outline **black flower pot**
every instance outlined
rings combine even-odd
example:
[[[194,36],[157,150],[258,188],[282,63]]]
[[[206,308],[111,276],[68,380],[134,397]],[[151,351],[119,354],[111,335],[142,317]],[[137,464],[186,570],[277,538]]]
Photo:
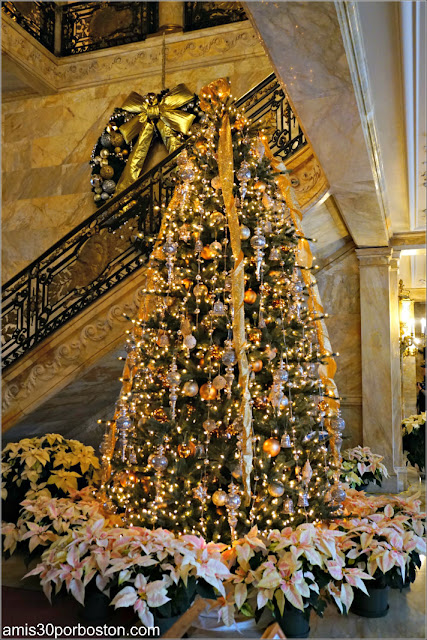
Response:
[[[366,491],[369,485],[369,482],[365,482],[360,485],[359,485],[354,488],[358,491]]]
[[[110,598],[99,590],[96,586],[89,584],[86,589],[84,606],[81,609],[79,617],[88,624],[93,625],[106,623],[112,616],[115,610],[110,605]]]
[[[154,622],[154,626],[158,627],[160,632],[159,637],[163,636],[181,616],[182,614],[166,618],[157,617],[155,616]]]
[[[354,589],[354,599],[350,609],[351,612],[362,617],[373,618],[378,618],[383,617],[388,613],[389,607],[388,601],[389,587],[366,584],[366,586],[369,596],[359,589]]]
[[[308,638],[310,631],[309,621],[311,609],[302,611],[296,608],[286,600],[283,616],[280,612],[276,604],[274,604],[274,616],[287,638]]]

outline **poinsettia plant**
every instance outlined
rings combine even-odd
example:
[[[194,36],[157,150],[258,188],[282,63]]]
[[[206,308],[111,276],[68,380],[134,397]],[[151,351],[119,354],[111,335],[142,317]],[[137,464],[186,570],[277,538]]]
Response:
[[[410,464],[417,467],[421,471],[425,471],[425,433],[426,413],[424,412],[420,414],[411,416],[402,422],[403,448],[404,451]]]
[[[3,552],[6,556],[11,555],[17,550],[29,557],[40,554],[60,536],[65,535],[72,531],[94,523],[98,519],[106,517],[101,504],[93,498],[93,487],[87,487],[80,491],[70,490],[70,496],[66,498],[51,498],[41,494],[33,500],[24,500],[21,504],[21,512],[17,523],[2,523],[3,547]],[[106,516],[111,524],[120,522],[119,516]]]
[[[2,516],[4,521],[16,523],[19,516],[20,504],[24,499],[32,499],[40,495],[51,497],[66,497],[70,490],[79,490],[96,482],[98,470],[100,465],[92,447],[83,445],[80,441],[65,439],[61,434],[47,434],[41,437],[25,438],[18,442],[7,444],[2,453]]]
[[[384,511],[371,514],[364,517],[344,519],[336,521],[333,525],[346,533],[345,538],[340,541],[340,548],[345,557],[345,565],[350,568],[357,567],[367,572],[375,581],[375,586],[399,586],[405,583],[408,568],[416,556],[427,551],[424,539],[416,533],[409,523],[410,518],[408,514],[396,512],[390,504],[384,507]]]
[[[364,447],[358,446],[353,448],[345,450],[342,454],[341,481],[347,483],[351,488],[359,487],[366,485],[370,482],[376,483],[377,485],[381,486],[383,479],[389,477],[388,471],[386,467],[382,462],[383,456],[373,453],[369,447]]]
[[[243,539],[236,541],[231,549],[222,554],[233,574],[226,584],[226,597],[219,600],[219,615],[227,625],[234,621],[233,608],[246,615],[259,618],[265,605],[271,609],[277,618],[284,615],[285,610],[293,607],[302,611],[308,616],[311,609],[315,610],[318,615],[322,615],[326,602],[325,596],[328,591],[340,604],[341,611],[348,610],[353,598],[353,587],[365,590],[364,580],[369,580],[370,576],[359,569],[346,567],[343,555],[339,553],[338,539],[344,537],[343,532],[332,530],[325,525],[303,524],[294,529],[286,528],[281,531],[274,530],[262,537],[254,527]]]
[[[41,563],[27,575],[39,575],[46,596],[51,600],[52,592],[58,593],[64,586],[80,603],[84,605],[86,589],[91,584],[96,584],[97,588],[111,599],[111,605],[116,608],[129,607],[133,609],[143,624],[152,628],[156,620],[181,614],[190,606],[197,593],[205,597],[215,598],[217,594],[225,594],[223,582],[230,574],[220,555],[225,545],[204,542],[202,538],[189,535],[177,536],[163,529],[150,530],[143,528],[111,528],[101,519],[83,529],[61,537],[43,554]]]
[[[410,492],[394,495],[383,495],[379,494],[367,496],[362,492],[346,489],[346,498],[343,504],[344,514],[348,516],[363,518],[375,514],[383,514],[395,522],[397,526],[407,534],[404,539],[406,556],[405,574],[407,583],[415,580],[417,571],[421,566],[420,554],[413,542],[415,540],[421,539],[421,546],[425,543],[422,539],[425,533],[425,522],[426,514],[421,509],[420,491]],[[387,577],[390,586],[402,588],[405,583],[405,579],[400,571],[395,571]]]

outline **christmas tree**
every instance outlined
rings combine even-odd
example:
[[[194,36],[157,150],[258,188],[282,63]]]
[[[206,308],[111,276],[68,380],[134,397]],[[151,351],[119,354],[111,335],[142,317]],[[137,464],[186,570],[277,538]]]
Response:
[[[345,495],[339,483],[341,432],[344,427],[333,379],[335,364],[325,337],[321,308],[317,300],[309,246],[300,229],[298,208],[293,200],[288,178],[271,154],[259,123],[252,123],[233,105],[228,81],[221,79],[203,88],[199,104],[205,113],[188,149],[179,155],[174,196],[163,212],[162,227],[146,273],[145,297],[139,320],[135,321],[127,342],[128,354],[116,413],[103,442],[104,483],[102,489],[106,505],[123,513],[129,524],[162,527],[178,532],[203,534],[207,539],[227,541],[256,525],[262,530],[330,518],[339,508]]]

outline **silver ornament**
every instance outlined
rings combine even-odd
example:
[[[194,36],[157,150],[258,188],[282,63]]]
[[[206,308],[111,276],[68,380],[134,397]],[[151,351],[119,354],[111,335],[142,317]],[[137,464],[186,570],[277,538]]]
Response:
[[[224,377],[220,375],[219,375],[215,377],[212,382],[214,388],[218,390],[220,390],[224,389],[227,383]]]
[[[196,346],[197,342],[196,338],[192,335],[187,335],[184,339],[184,344],[188,349],[192,349]]]
[[[281,443],[280,443],[282,448],[288,449],[292,447],[292,444],[290,436],[288,433],[283,434],[283,435],[281,439]]]
[[[270,495],[274,497],[278,497],[282,496],[285,490],[283,483],[274,480],[269,483],[268,487],[268,491]]]
[[[298,502],[298,507],[308,507],[309,505],[308,493],[306,491],[299,493]]]
[[[284,501],[283,506],[283,507],[285,514],[292,515],[296,512],[295,511],[293,501],[291,498],[288,498]]]
[[[250,237],[251,233],[249,228],[246,226],[242,226],[240,232],[240,236],[242,240],[246,240]]]
[[[101,199],[103,200],[107,200],[111,197],[110,196],[107,192],[102,192],[101,195]]]
[[[106,180],[102,183],[102,187],[104,191],[110,194],[113,193],[116,187],[116,183],[112,180],[108,179],[110,180]]]
[[[217,428],[217,426],[216,422],[212,419],[208,418],[203,423],[203,427],[205,431],[209,433],[213,431]]]
[[[166,457],[164,455],[152,454],[151,454],[148,459],[148,463],[157,471],[162,471],[166,469],[168,465],[168,461]]]
[[[101,144],[103,147],[107,147],[111,146],[111,137],[109,133],[105,132],[101,134],[100,140]]]
[[[217,316],[221,316],[225,315],[225,308],[223,302],[219,301],[216,301],[213,306],[212,313],[213,315]]]

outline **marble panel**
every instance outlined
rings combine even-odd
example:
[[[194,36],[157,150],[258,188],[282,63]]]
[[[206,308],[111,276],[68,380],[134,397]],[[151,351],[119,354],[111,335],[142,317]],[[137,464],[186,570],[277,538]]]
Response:
[[[277,72],[291,100],[323,169],[348,227],[356,244],[360,246],[383,246],[388,244],[388,231],[380,188],[377,195],[377,175],[372,168],[375,164],[374,150],[365,143],[365,129],[361,119],[366,115],[359,113],[358,103],[337,12],[337,5],[331,2],[294,2],[272,3],[255,2],[247,4],[247,9]]]

